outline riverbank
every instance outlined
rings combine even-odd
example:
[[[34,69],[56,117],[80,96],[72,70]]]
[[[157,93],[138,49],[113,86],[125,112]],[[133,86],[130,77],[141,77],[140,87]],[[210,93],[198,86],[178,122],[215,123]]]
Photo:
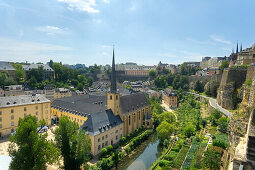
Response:
[[[120,161],[118,165],[118,169],[121,170],[125,169],[130,170],[134,169],[145,170],[149,169],[149,168],[153,162],[155,162],[161,154],[161,150],[159,146],[159,141],[157,138],[157,134],[155,133],[153,133],[149,138],[131,152]]]

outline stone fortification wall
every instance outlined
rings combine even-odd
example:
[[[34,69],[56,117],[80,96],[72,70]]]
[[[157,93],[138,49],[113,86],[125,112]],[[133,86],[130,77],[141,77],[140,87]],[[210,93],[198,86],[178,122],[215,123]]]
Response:
[[[195,85],[196,82],[199,81],[203,83],[201,84],[205,85],[207,82],[214,81],[217,83],[220,83],[221,82],[222,74],[213,74],[215,75],[201,76],[189,76],[188,78],[189,84],[189,88],[193,89]]]
[[[217,103],[222,107],[226,109],[233,109],[233,99],[232,101],[233,93],[234,93],[236,89],[240,88],[245,81],[246,79],[247,69],[245,68],[227,68],[229,69],[224,69],[223,74],[221,80],[220,87],[218,88],[217,97]]]
[[[247,69],[243,68],[227,68],[229,69],[224,69],[222,77],[220,86],[223,86],[228,84],[234,82],[237,87],[237,88],[241,87],[243,83],[244,83],[246,79]]]
[[[249,66],[247,69],[247,71],[246,80],[253,79],[255,74],[255,66]]]

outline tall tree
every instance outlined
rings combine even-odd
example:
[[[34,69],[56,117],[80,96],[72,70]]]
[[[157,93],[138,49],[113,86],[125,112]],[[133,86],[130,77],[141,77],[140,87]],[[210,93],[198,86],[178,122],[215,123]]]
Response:
[[[200,93],[204,91],[204,88],[202,83],[198,80],[199,81],[196,81],[194,90]]]
[[[220,70],[223,71],[224,69],[229,67],[229,62],[226,60],[225,60],[221,63],[220,68]]]
[[[149,71],[149,76],[151,80],[154,80],[156,78],[157,74],[156,70],[153,69]]]
[[[28,115],[23,119],[19,119],[18,127],[14,135],[10,137],[11,144],[9,146],[8,151],[12,159],[10,165],[10,169],[17,170],[45,170],[47,164],[52,164],[58,160],[59,156],[59,151],[54,145],[52,141],[46,141],[47,134],[38,134],[37,130],[38,124],[35,116]]]
[[[171,134],[173,133],[175,129],[173,124],[168,123],[167,121],[163,121],[156,129],[158,137],[162,143],[165,139],[169,139]]]
[[[79,128],[78,124],[69,120],[68,117],[64,116],[60,118],[59,122],[59,126],[55,131],[55,137],[56,143],[59,148],[64,159],[64,169],[67,170],[76,170],[80,169],[80,166],[87,161],[88,161],[89,156],[88,156],[91,150],[91,143],[90,138],[86,135],[84,130],[79,130]]]

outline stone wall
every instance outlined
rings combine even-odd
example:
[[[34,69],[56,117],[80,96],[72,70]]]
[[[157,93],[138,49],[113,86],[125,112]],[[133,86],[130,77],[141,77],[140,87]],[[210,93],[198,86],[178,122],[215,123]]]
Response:
[[[196,82],[199,81],[203,83],[201,84],[205,85],[207,82],[214,81],[218,83],[222,82],[221,81],[222,74],[213,74],[215,75],[199,76],[189,76],[188,78],[189,84],[189,88],[193,89],[195,85]]]
[[[220,87],[218,88],[217,99],[217,103],[222,107],[226,109],[233,109],[233,105],[232,98],[234,91],[242,86],[246,79],[247,69],[243,68],[227,68],[229,69],[224,69],[223,74],[221,80]]]

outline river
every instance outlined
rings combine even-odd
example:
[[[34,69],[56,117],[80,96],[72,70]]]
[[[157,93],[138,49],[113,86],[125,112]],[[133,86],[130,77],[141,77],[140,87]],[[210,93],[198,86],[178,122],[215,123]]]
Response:
[[[152,163],[156,161],[161,154],[161,148],[157,145],[159,145],[159,141],[157,138],[156,133],[154,133],[154,134],[150,136],[148,140],[147,140],[135,149],[127,156],[122,159],[119,164],[118,167],[119,170],[125,170],[123,169],[130,170],[145,170],[149,169]]]

